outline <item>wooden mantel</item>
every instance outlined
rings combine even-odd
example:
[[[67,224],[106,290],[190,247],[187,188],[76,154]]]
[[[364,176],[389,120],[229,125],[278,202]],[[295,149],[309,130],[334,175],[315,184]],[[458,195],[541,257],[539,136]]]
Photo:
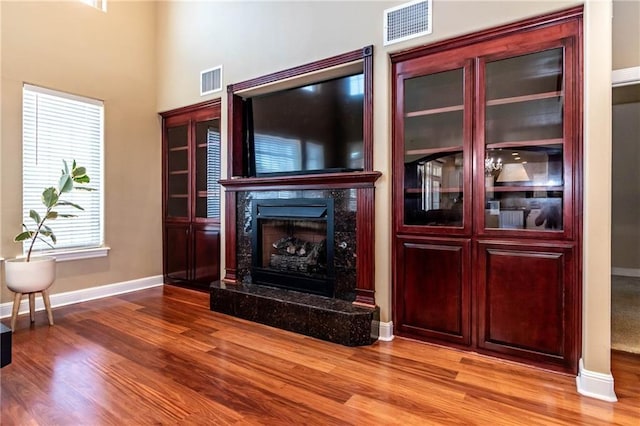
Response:
[[[227,191],[276,190],[304,189],[349,188],[360,188],[373,187],[376,180],[381,176],[381,172],[377,171],[363,171],[359,172],[349,172],[318,174],[290,175],[284,176],[241,178],[237,178],[220,180],[220,184],[224,186]]]

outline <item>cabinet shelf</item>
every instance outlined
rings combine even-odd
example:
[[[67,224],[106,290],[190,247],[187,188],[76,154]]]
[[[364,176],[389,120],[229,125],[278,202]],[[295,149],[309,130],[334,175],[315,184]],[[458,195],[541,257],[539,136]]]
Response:
[[[492,106],[508,104],[524,102],[546,99],[557,97],[562,97],[562,91],[554,91],[548,92],[540,93],[529,95],[513,97],[494,99],[486,101],[486,106]]]
[[[528,140],[524,141],[509,141],[493,143],[486,144],[486,149],[516,148],[531,146],[538,146],[559,145],[564,143],[564,139],[560,138],[555,138],[551,139]]]
[[[168,149],[169,152],[174,152],[188,150],[188,146],[180,146],[178,147],[173,147]]]
[[[405,188],[405,193],[408,194],[420,194],[429,192],[430,193],[458,193],[463,192],[463,188],[453,187],[451,188],[441,188],[429,190],[424,190],[421,188]]]
[[[188,198],[188,194],[169,194],[168,196],[171,198]]]
[[[405,151],[405,155],[429,155],[439,153],[451,153],[462,152],[462,146],[453,146],[455,147],[432,148],[418,149],[414,149]]]
[[[181,175],[188,174],[188,170],[177,170],[169,172],[170,175]]]
[[[517,192],[540,191],[563,191],[565,187],[561,186],[546,186],[542,185],[534,186],[526,186],[495,186],[486,188],[487,191],[500,192]]]
[[[461,111],[464,109],[464,105],[454,105],[452,106],[422,110],[406,113],[405,116],[407,118],[423,116],[437,114]]]

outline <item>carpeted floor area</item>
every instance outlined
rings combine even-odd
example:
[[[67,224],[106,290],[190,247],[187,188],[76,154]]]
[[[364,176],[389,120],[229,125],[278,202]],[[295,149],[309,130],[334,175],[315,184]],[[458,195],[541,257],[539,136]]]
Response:
[[[627,352],[640,353],[640,277],[632,277],[612,276],[612,287],[611,291],[612,301],[612,348]]]

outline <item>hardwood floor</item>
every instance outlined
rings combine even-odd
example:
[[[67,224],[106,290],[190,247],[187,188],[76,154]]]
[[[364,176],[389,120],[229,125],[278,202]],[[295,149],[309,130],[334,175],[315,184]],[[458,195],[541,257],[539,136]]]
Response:
[[[20,316],[13,342],[13,363],[1,369],[1,425],[40,425],[251,424],[331,425],[416,424],[539,424],[640,425],[640,357],[615,352],[612,359],[618,403],[607,403],[576,394],[575,378],[399,338],[391,342],[379,342],[369,347],[348,348],[208,311],[208,294],[167,286],[55,309],[55,326],[49,328],[45,313],[37,312],[35,327],[29,327],[28,316]]]

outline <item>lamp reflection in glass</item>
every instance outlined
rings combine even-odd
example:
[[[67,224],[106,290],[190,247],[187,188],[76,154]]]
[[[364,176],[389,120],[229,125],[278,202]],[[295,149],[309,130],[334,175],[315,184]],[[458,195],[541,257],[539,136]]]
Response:
[[[486,194],[487,199],[492,199],[494,196],[493,189],[495,176],[502,170],[503,165],[502,161],[499,157],[496,162],[493,157],[489,157],[488,152],[485,161],[485,185],[487,193]]]
[[[530,178],[525,169],[524,165],[520,163],[504,163],[501,171],[497,178],[496,182],[523,182],[530,181]]]
[[[496,172],[501,170],[503,165],[502,161],[499,157],[495,162],[493,157],[489,158],[487,154],[487,156],[485,159],[485,176],[489,177],[490,176],[491,176]]]

